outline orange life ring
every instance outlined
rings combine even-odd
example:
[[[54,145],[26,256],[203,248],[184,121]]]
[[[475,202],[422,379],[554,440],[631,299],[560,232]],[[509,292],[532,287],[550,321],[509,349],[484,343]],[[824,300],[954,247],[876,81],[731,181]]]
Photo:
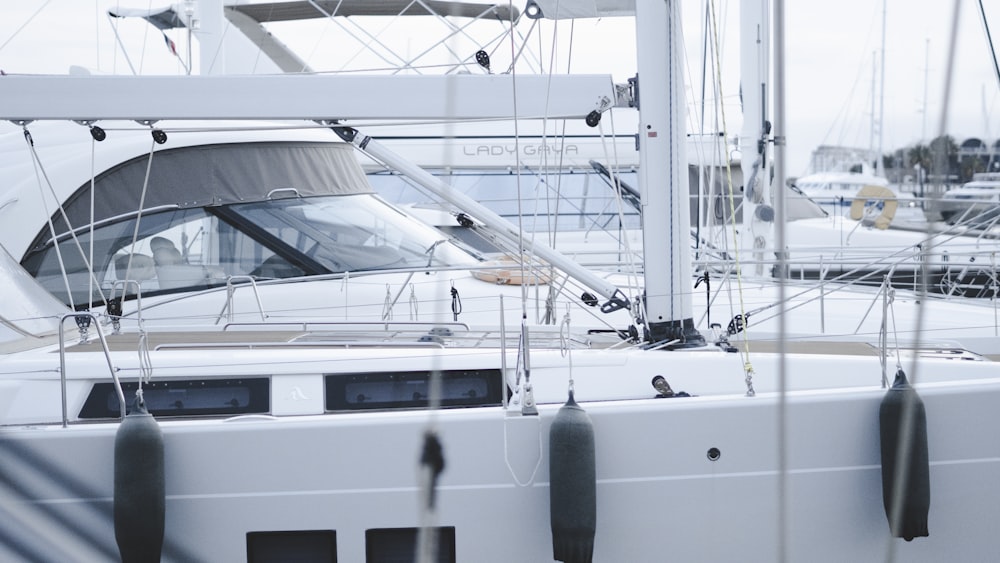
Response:
[[[879,201],[883,202],[883,207],[881,213],[874,220],[874,226],[880,230],[884,230],[888,228],[894,216],[898,206],[898,202],[895,193],[887,187],[868,185],[861,188],[851,203],[850,212],[850,218],[854,220],[861,220],[865,215],[865,206],[868,201]]]

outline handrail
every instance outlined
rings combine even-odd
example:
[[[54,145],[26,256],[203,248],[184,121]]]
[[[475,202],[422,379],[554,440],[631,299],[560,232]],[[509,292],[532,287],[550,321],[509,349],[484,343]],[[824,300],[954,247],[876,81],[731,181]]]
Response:
[[[469,324],[462,322],[445,321],[439,322],[425,321],[305,321],[281,321],[275,322],[254,323],[250,322],[242,323],[228,323],[222,327],[224,332],[241,327],[254,328],[263,326],[272,329],[279,329],[283,327],[299,327],[303,332],[327,327],[348,329],[358,327],[383,327],[398,330],[409,328],[412,330],[440,328],[462,329],[466,332],[470,331]]]
[[[157,345],[154,350],[158,351],[165,350],[232,349],[289,348],[370,348],[378,347],[387,348],[435,348],[444,349],[445,345],[439,342],[427,341],[394,342],[374,341],[360,341],[340,342],[324,341],[320,342],[306,341],[290,341],[286,342],[223,342],[169,343]]]
[[[64,322],[68,318],[80,319],[87,318],[89,323],[96,327],[97,333],[102,346],[115,387],[120,405],[120,414],[123,420],[126,415],[126,405],[123,390],[115,368],[112,362],[109,348],[104,334],[95,314],[88,312],[69,313],[62,316],[60,320],[59,331],[60,372],[61,382],[62,414],[62,425],[65,429],[68,425],[68,413],[66,389],[65,337],[63,327]]]
[[[282,192],[292,192],[294,195],[294,197],[301,197],[301,195],[296,188],[290,187],[283,188],[276,188],[269,191],[266,195],[266,199],[270,200],[273,199],[274,194]]]
[[[233,280],[239,279],[249,281],[253,290],[256,301],[258,306],[258,310],[261,317],[261,322],[266,323],[267,319],[260,297],[257,287],[256,280],[253,276],[247,275],[234,275],[228,277],[226,285],[227,295],[226,302],[216,321],[216,325],[222,318],[222,314],[226,312],[227,323],[232,323],[234,315],[233,298],[236,286],[233,284]]]

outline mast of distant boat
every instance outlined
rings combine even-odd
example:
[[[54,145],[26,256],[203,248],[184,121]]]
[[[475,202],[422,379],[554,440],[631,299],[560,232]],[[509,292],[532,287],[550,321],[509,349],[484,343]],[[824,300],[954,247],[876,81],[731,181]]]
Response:
[[[766,261],[764,253],[765,249],[774,249],[774,216],[769,153],[770,119],[768,114],[769,102],[768,84],[770,51],[769,47],[770,35],[768,4],[765,0],[742,0],[741,5],[741,89],[743,105],[743,124],[741,138],[741,167],[744,180],[741,239],[739,243],[742,255],[752,257],[757,275],[764,275],[763,266]]]

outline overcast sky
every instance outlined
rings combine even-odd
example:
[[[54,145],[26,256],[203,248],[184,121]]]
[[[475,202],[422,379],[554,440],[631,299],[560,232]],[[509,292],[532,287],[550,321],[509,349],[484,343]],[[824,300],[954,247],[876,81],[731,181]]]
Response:
[[[873,115],[885,99],[881,145],[885,151],[936,136],[941,124],[954,3],[941,0],[886,0],[884,98],[872,98],[883,78],[872,70],[882,61],[882,3],[872,0],[786,1],[786,125],[788,158],[786,173],[793,177],[807,172],[811,152],[821,144],[878,149],[880,140],[872,135]],[[65,73],[71,63],[106,72],[129,73],[128,65],[115,45],[115,36],[104,12],[112,6],[143,7],[166,4],[156,1],[17,0],[5,2],[0,23],[0,69],[10,73]],[[1000,87],[980,15],[978,1],[961,0],[955,61],[946,130],[958,138],[977,137],[991,143],[1000,138]],[[620,82],[635,74],[633,24],[630,17],[579,21],[573,30],[578,39],[572,55],[574,71],[611,73]],[[737,90],[739,1],[715,0],[720,15],[719,30],[724,50],[724,95],[729,133],[738,134],[739,123]],[[130,45],[132,64],[146,73],[176,73],[180,67],[165,48],[162,36],[150,26],[139,23],[118,28],[124,43]],[[322,69],[324,54],[343,53],[329,23],[320,21],[309,27],[275,26],[275,33],[312,65]],[[700,41],[704,0],[684,0],[685,33],[689,47],[689,76],[696,85],[700,82]],[[1000,4],[994,1],[985,3],[993,40],[1000,42]],[[560,37],[569,37],[569,27],[562,23]],[[178,48],[184,51],[183,36],[176,34]]]

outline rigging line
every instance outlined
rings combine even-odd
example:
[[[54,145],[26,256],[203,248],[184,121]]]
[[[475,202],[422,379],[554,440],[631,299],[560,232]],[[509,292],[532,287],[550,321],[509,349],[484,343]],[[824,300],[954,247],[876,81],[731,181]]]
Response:
[[[943,137],[947,130],[947,121],[957,43],[961,1],[955,0],[947,56],[939,128],[939,137]],[[920,283],[917,293],[919,304],[917,308],[914,335],[912,344],[915,349],[921,349],[922,330],[925,317],[927,289],[929,278],[928,268],[921,268]],[[915,417],[906,415],[899,431],[901,436],[910,436],[914,431]],[[898,543],[891,538],[887,538],[887,562],[895,561]],[[918,380],[917,375],[919,354],[914,354],[911,362],[910,375],[910,384],[915,385]],[[940,174],[944,169],[944,151],[940,151],[934,161],[936,171]],[[933,247],[933,239],[929,237],[928,243],[921,248],[921,257],[929,256]],[[899,514],[903,496],[897,494],[892,513]],[[899,473],[904,471],[904,464],[900,464]],[[902,443],[899,449],[903,450]]]
[[[95,175],[96,159],[96,139],[92,137],[91,142],[91,166],[89,204],[89,211],[90,215],[89,226],[89,245],[88,260],[90,265],[93,266],[94,249],[95,209],[95,187],[96,179]],[[88,311],[93,305],[93,301],[95,274],[92,267],[89,267],[87,305]]]
[[[982,22],[986,36],[987,42],[991,55],[996,76],[998,81],[998,85],[1000,85],[1000,65],[997,58],[996,50],[994,46],[988,22],[982,0],[978,1]]]
[[[510,65],[507,71],[508,74],[513,72],[515,64],[520,61],[530,38],[535,30],[539,28],[538,20],[533,20],[527,34],[518,34],[521,38],[521,45],[515,55],[512,48],[512,56]],[[510,33],[511,44],[513,47],[513,42],[514,30],[512,29]],[[540,59],[536,61],[539,65],[539,72],[543,72]],[[539,42],[541,46],[541,32],[539,31],[537,38]],[[500,48],[499,42],[496,48]]]
[[[470,19],[466,24],[459,26],[445,16],[434,10],[422,0],[415,0],[415,2],[431,13],[447,28],[451,30],[449,35],[410,61],[412,62],[418,59],[438,45],[443,45],[445,49],[451,53],[456,59],[463,62],[462,64],[469,62],[470,57],[468,56],[463,59],[447,42],[449,39],[453,39],[458,36],[463,36],[474,44],[480,43],[465,30],[481,19],[486,20],[486,15],[493,11],[488,5],[484,6],[484,10],[478,15]]]
[[[223,16],[225,23],[216,45],[215,51],[212,55],[211,61],[207,69],[203,68],[199,69],[201,74],[213,74],[216,62],[218,61],[220,55],[223,54],[225,38],[227,34],[232,26],[231,22]]]
[[[39,13],[44,10],[51,0],[46,0],[27,20],[23,22],[21,26],[2,44],[0,44],[0,51],[2,51],[14,38],[18,36],[21,31],[30,24]]]
[[[31,149],[36,178],[40,194],[44,212],[46,216],[50,234],[53,240],[53,246],[55,250],[70,306],[73,310],[75,307],[64,261],[58,244],[56,240],[56,235],[51,213],[49,212],[47,203],[45,201],[45,196],[42,190],[42,182],[40,177],[39,164],[33,148],[33,144],[29,133],[24,127],[25,138]]]
[[[130,274],[137,241],[144,204],[145,199],[147,192],[152,163],[155,151],[156,141],[153,139],[150,151],[146,170],[138,207],[128,260],[126,267],[124,280],[130,279]],[[123,301],[127,290],[127,286],[123,288]],[[141,289],[136,290],[141,292]]]
[[[943,137],[947,132],[948,110],[955,67],[955,60],[957,53],[957,44],[961,1],[954,2],[953,17],[947,53],[947,61],[944,82],[944,90],[942,98],[942,109],[939,124],[939,137]],[[920,285],[917,292],[921,305],[917,310],[914,345],[919,348],[925,315],[925,309],[927,289],[929,282],[929,268],[921,268]],[[926,244],[922,245],[922,256],[932,257],[934,242],[934,237],[928,236]],[[915,385],[917,381],[917,365],[916,358],[914,358],[910,375],[910,383]],[[944,169],[942,159],[946,156],[942,153],[937,157],[938,172]]]
[[[73,241],[84,265],[92,280],[96,282],[92,265],[76,234],[61,202],[55,191],[34,145],[33,139],[25,126],[24,129],[25,138],[32,156],[37,178],[39,172],[53,199],[56,203],[58,211],[66,225],[67,232]],[[70,305],[75,308],[69,286],[68,278],[60,249],[59,243],[45,199],[44,192],[40,194],[45,213],[48,218],[53,247],[56,251],[70,300]],[[103,292],[97,283],[102,300],[106,302]],[[42,191],[42,183],[40,177],[38,180],[40,192]]]
[[[142,48],[140,52],[139,71],[140,75],[143,69],[148,40],[149,31],[152,26],[151,25],[143,26],[143,37]],[[153,0],[147,0],[147,10],[152,11]]]
[[[515,156],[520,154],[520,140],[517,108],[516,83],[517,75],[516,68],[513,62],[516,58],[515,51],[515,45],[512,32],[509,37],[512,62],[510,74],[511,75],[514,137]],[[518,255],[521,266],[522,279],[524,274],[523,264],[525,260],[524,246],[522,195],[522,187],[520,166],[515,166],[515,180],[517,200],[518,225]],[[527,318],[527,287],[523,283],[520,287],[521,293],[522,323],[522,333],[524,323]]]
[[[609,157],[607,148],[609,143],[604,133],[603,119],[597,123],[601,139],[601,144],[605,159],[611,167],[612,182],[616,196],[615,200],[617,207],[619,225],[625,225],[624,210],[621,182],[621,167],[617,149],[617,142],[613,140],[610,144],[613,156]],[[635,253],[633,253],[628,239],[628,233],[623,231],[620,244],[623,244],[626,255],[626,273],[629,289],[633,292],[630,298],[634,303],[636,296],[640,291],[639,270]],[[608,111],[611,129],[611,139],[617,139],[613,111]],[[648,332],[649,328],[647,315],[641,315],[643,327]],[[641,211],[640,212],[640,225],[642,220]]]
[[[395,68],[394,74],[406,69],[413,70],[419,74],[419,70],[412,66],[411,62],[423,56],[426,52],[421,53],[409,61],[404,57],[398,54],[390,47],[381,41],[378,36],[370,32],[351,18],[346,18],[347,23],[360,32],[360,35],[367,37],[367,41],[348,30],[346,26],[329,16],[327,17],[350,36],[361,44],[359,48],[349,60],[345,62],[342,68],[366,51],[373,54]],[[383,27],[383,31],[393,25],[402,17],[402,13],[398,13]],[[377,50],[372,45],[380,47],[389,55],[385,57]],[[399,59],[395,63],[390,58]],[[415,2],[410,2],[407,7],[411,6]]]
[[[550,234],[548,243],[555,249],[558,236],[559,209],[562,198],[562,175],[558,173],[563,170],[565,151],[559,150],[555,191],[555,199],[554,216],[550,213],[547,219]],[[553,24],[549,62],[548,82],[546,91],[545,114],[543,121],[543,131],[542,142],[543,146],[547,144],[548,130],[547,124],[548,118],[548,110],[550,99],[551,80],[555,73],[558,42],[559,20],[555,20]],[[566,75],[571,74],[572,62],[572,28],[569,41],[570,48],[567,58]],[[562,134],[559,138],[560,148],[565,149],[565,136],[567,124],[567,119],[561,119]],[[546,175],[550,174],[548,163],[548,151],[543,151],[542,155],[543,169]],[[538,37],[539,43],[539,50],[541,50],[541,33]]]
[[[107,17],[114,33],[115,39],[133,75],[137,75],[137,73],[128,54],[127,50],[120,36],[118,28],[118,18],[113,18],[109,12]],[[116,49],[115,53],[117,53]]]
[[[749,325],[746,321],[747,317],[742,280],[742,267],[740,261],[739,235],[737,231],[734,186],[732,175],[732,161],[728,151],[726,151],[726,179],[728,187],[733,243],[734,250],[733,254],[740,314],[744,320],[744,328],[741,332],[743,347],[741,351],[741,358],[744,362],[744,372],[748,376],[754,372],[750,359]],[[715,69],[715,79],[720,90],[722,84],[720,50],[717,15],[714,0],[710,0],[712,10],[712,34],[716,60]],[[721,118],[721,123],[724,136],[728,138],[725,107],[720,107],[718,111]]]
[[[555,249],[558,236],[559,208],[562,197],[562,171],[564,164],[565,150],[565,136],[567,124],[567,119],[561,119],[562,135],[552,142],[559,144],[560,148],[555,176],[555,199],[554,214],[550,212],[546,214],[546,221],[549,232],[549,244]],[[549,105],[551,101],[551,86],[556,67],[556,58],[558,51],[558,40],[559,22],[557,19],[553,25],[549,62],[549,68],[543,117],[542,124],[542,137],[541,141],[543,146],[548,145],[548,123]],[[554,323],[556,313],[548,305],[554,300],[556,287],[549,283],[545,310],[544,323],[549,324]],[[552,176],[548,151],[542,151],[541,162],[543,178]],[[572,40],[567,62],[567,74],[571,72],[572,56]],[[516,155],[518,167],[520,170],[520,151]],[[539,50],[541,53],[541,33],[538,34]],[[552,277],[554,268],[550,267],[548,278]],[[536,216],[540,199],[536,198]],[[550,186],[552,182],[546,181],[546,187]],[[522,44],[522,50],[527,43],[525,40]],[[524,275],[522,261],[522,280]]]

